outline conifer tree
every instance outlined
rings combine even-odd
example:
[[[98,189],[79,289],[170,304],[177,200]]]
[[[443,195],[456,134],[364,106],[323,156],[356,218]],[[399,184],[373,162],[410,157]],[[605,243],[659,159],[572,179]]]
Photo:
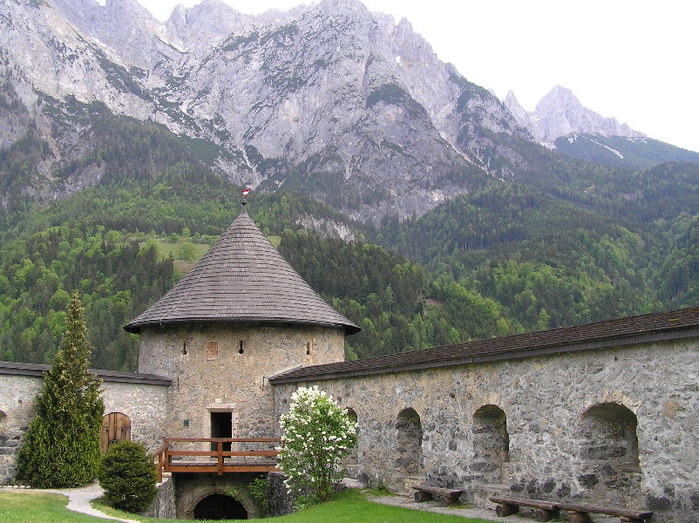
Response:
[[[44,385],[37,402],[37,414],[30,426],[18,458],[18,479],[40,488],[60,488],[84,486],[97,477],[100,459],[100,430],[104,407],[100,392],[98,379],[87,370],[91,348],[87,340],[87,329],[83,319],[83,310],[79,294],[75,292],[67,308],[66,328],[53,364],[44,376]]]

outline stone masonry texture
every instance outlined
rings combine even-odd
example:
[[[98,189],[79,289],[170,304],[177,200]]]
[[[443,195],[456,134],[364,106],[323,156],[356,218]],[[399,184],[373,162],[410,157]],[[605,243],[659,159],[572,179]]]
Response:
[[[16,455],[22,443],[24,435],[36,413],[35,402],[42,388],[43,378],[39,376],[23,376],[1,375],[0,380],[0,485],[13,481],[16,471]],[[101,387],[105,408],[105,414],[112,412],[121,412],[131,418],[131,436],[134,441],[142,442],[152,451],[162,443],[167,403],[167,387],[162,385],[151,385],[103,381]]]
[[[466,490],[463,500],[492,508],[487,496],[500,493],[540,499],[572,501],[653,510],[655,523],[699,521],[699,365],[697,336],[529,356],[397,371],[388,367],[372,374],[331,378],[313,375],[290,382],[275,381],[275,376],[293,369],[343,361],[344,333],[341,328],[287,324],[237,322],[146,327],[141,333],[140,377],[156,375],[168,378],[140,384],[104,378],[105,413],[120,412],[132,419],[132,438],[155,450],[165,437],[210,437],[212,413],[230,412],[232,437],[280,437],[279,416],[289,408],[291,394],[300,386],[319,386],[354,413],[358,421],[359,445],[347,467],[355,475],[400,491],[417,482]],[[34,413],[33,403],[41,387],[41,377],[6,373],[0,375],[0,483],[12,481],[16,452]],[[178,515],[186,513],[203,497],[235,483],[243,503],[248,503],[243,481],[223,482],[209,476],[190,482],[175,478]]]
[[[19,450],[25,434],[35,414],[34,401],[41,389],[43,379],[27,376],[12,376],[2,375],[0,379],[0,484],[4,484],[13,480],[16,472],[16,455]]]
[[[313,365],[342,360],[344,356],[344,333],[341,328],[300,325],[291,325],[281,328],[275,324],[224,324],[209,323],[184,326],[151,327],[142,329],[139,368],[141,372],[160,374],[171,378],[173,382],[169,394],[170,415],[164,426],[169,437],[211,437],[211,412],[231,412],[232,422],[231,437],[274,437],[277,432],[273,393],[268,378],[279,372],[304,365]]]
[[[298,386],[318,386],[357,414],[359,440],[356,471],[374,483],[404,490],[407,470],[412,480],[439,486],[467,489],[466,499],[493,508],[486,496],[501,493],[548,500],[571,500],[655,511],[654,521],[698,521],[699,517],[699,367],[696,339],[482,363],[411,371],[331,379],[275,385],[276,417],[288,409],[291,395]],[[412,451],[413,463],[405,457],[410,438],[420,444],[421,453]],[[419,416],[420,435],[410,434],[414,424],[406,423],[413,411]]]

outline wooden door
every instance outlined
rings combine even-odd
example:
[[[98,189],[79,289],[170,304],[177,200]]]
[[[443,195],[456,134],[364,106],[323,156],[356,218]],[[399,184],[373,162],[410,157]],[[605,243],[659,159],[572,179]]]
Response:
[[[122,413],[116,412],[112,412],[103,417],[100,442],[102,452],[106,453],[110,445],[119,441],[131,439],[131,422],[129,417]]]

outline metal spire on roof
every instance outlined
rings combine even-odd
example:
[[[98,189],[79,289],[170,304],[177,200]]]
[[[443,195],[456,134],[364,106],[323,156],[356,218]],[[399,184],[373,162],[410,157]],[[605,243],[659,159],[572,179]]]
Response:
[[[249,193],[250,193],[252,189],[248,186],[247,186],[241,190],[241,194],[243,197],[242,204],[244,208],[247,204],[247,197]]]

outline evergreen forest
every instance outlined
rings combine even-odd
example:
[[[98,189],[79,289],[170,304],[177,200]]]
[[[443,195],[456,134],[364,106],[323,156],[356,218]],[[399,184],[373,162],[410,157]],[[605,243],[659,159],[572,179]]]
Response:
[[[306,194],[289,189],[252,193],[248,210],[265,234],[279,241],[279,251],[326,300],[363,329],[347,339],[347,358],[360,358],[690,306],[699,305],[699,164],[667,163],[634,172],[569,160],[540,148],[532,151],[532,162],[541,168],[529,181],[483,180],[469,194],[454,197],[422,216],[401,220],[389,215],[379,225],[355,221]],[[0,155],[0,192],[5,195],[0,211],[0,360],[51,363],[66,322],[66,307],[74,290],[82,296],[89,339],[93,346],[92,367],[135,371],[138,338],[121,327],[161,297],[231,223],[240,211],[239,189],[207,165],[216,154],[207,143],[173,135],[156,124],[106,114],[95,107],[92,150],[62,166],[56,177],[68,183],[76,171],[91,166],[102,174],[92,186],[64,193],[60,198],[33,199],[27,190],[50,147],[33,130]],[[352,240],[343,240],[330,233],[335,223],[352,232]],[[329,226],[303,227],[308,218]]]

